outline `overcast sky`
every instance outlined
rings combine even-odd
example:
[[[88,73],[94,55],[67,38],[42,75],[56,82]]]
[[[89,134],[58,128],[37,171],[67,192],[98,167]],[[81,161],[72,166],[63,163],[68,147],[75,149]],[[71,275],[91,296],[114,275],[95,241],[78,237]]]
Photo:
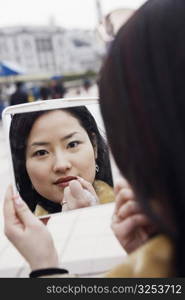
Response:
[[[45,25],[49,24],[49,20],[54,19],[57,25],[62,26],[66,28],[84,28],[91,29],[95,27],[97,23],[97,17],[95,7],[95,0],[0,0],[0,26],[25,25]],[[101,2],[102,10],[104,14],[109,12],[114,9],[122,7],[129,8],[137,8],[147,0],[100,0]]]

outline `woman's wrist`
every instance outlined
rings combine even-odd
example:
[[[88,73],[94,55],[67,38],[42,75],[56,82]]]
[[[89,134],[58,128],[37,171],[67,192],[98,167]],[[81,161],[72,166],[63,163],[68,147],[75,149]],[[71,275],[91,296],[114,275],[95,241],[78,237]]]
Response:
[[[59,262],[58,257],[59,256],[55,255],[54,256],[49,258],[44,256],[40,259],[36,261],[34,261],[31,263],[30,264],[31,271],[41,269],[60,268],[59,267]]]

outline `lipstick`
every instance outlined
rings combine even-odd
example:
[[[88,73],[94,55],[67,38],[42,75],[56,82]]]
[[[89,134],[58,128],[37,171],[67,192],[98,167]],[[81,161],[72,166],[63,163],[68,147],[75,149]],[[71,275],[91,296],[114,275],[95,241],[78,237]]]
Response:
[[[62,177],[57,180],[54,184],[58,185],[60,187],[64,188],[70,184],[68,183],[72,180],[76,180],[78,178],[75,176],[68,176],[66,177]]]

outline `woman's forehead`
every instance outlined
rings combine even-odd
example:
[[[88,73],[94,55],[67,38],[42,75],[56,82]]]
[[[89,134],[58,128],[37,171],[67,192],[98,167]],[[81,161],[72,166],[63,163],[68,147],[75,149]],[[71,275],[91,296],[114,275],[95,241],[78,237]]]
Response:
[[[68,134],[69,133],[73,131],[83,133],[87,131],[81,126],[81,125],[79,121],[76,117],[69,113],[65,111],[61,110],[56,110],[58,111],[54,111],[48,112],[40,116],[34,123],[30,132],[29,137],[29,138],[33,138],[35,136],[51,134],[58,132],[62,135]]]
[[[51,111],[44,114],[39,117],[34,123],[32,128],[34,127],[38,127],[43,125],[48,125],[48,127],[52,127],[53,126],[58,125],[58,123],[62,123],[60,124],[66,123],[69,125],[73,126],[74,125],[80,125],[79,121],[76,117],[65,111],[61,110],[54,110],[56,111]]]

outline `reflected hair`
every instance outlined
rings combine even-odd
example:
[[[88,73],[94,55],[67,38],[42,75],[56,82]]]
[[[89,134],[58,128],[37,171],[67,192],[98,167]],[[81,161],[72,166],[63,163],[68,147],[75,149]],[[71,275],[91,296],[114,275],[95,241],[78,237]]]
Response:
[[[96,147],[97,151],[97,156],[96,163],[99,167],[99,171],[96,173],[95,180],[101,180],[105,182],[111,186],[113,186],[111,167],[109,157],[108,147],[106,142],[103,136],[102,136],[94,118],[87,108],[84,106],[75,106],[77,107],[72,107],[57,109],[24,113],[18,114],[13,115],[12,118],[9,135],[10,139],[10,143],[16,186],[21,196],[28,205],[33,212],[38,204],[45,208],[49,213],[53,213],[61,211],[61,205],[53,202],[41,196],[34,188],[28,175],[26,168],[26,153],[27,141],[32,128],[36,120],[41,116],[50,112],[57,110],[61,110],[67,112],[78,120],[80,124],[86,131],[93,147]]]

